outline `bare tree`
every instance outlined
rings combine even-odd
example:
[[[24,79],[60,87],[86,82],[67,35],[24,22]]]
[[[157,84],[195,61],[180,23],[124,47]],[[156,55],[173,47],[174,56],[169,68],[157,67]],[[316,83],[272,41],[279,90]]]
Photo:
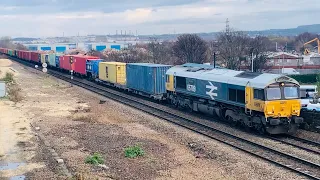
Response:
[[[22,44],[18,43],[16,45],[16,49],[19,50],[28,50],[28,48]]]
[[[227,68],[232,69],[236,69],[236,70],[240,69],[241,64],[244,60],[245,61],[249,46],[250,39],[244,32],[238,31],[229,30],[220,33],[217,35],[217,39],[215,47],[217,47],[216,49],[219,53],[220,59],[221,57],[222,62]]]
[[[305,43],[315,38],[320,37],[316,34],[314,34],[306,32],[301,34],[296,37],[293,43],[294,48],[295,46],[296,51],[298,51],[303,52],[304,50],[304,43]],[[308,45],[308,47],[311,47],[317,46],[318,45],[314,42],[313,46],[311,45],[313,44]]]
[[[152,58],[152,62],[155,63],[159,63],[161,56],[160,52],[161,48],[162,48],[160,43],[157,38],[155,38],[151,37],[150,40],[149,44],[148,42],[148,47],[150,54],[150,55]]]
[[[208,48],[206,42],[197,35],[195,34],[186,34],[179,36],[173,47],[173,51],[175,56],[178,57],[178,62],[175,62],[175,64],[179,64],[188,62],[193,63],[202,63],[206,61]]]
[[[262,36],[258,36],[251,40],[250,44],[250,48],[249,53],[250,53],[248,57],[253,58],[253,71],[256,72],[261,72],[262,70],[267,68],[266,63],[267,65],[267,53],[270,48],[272,45],[271,41],[266,37]],[[251,58],[248,63],[252,68],[252,63]]]
[[[0,40],[0,47],[12,49],[24,50],[28,50],[26,49],[28,48],[23,45],[19,43],[15,44],[13,43],[11,38],[9,37],[1,37]]]

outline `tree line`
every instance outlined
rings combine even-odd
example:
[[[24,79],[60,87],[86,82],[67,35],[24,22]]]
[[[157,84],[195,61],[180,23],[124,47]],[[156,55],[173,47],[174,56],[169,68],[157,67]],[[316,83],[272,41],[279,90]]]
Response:
[[[268,59],[268,54],[275,51],[302,52],[304,49],[303,44],[308,41],[318,36],[316,34],[304,33],[294,37],[268,37],[262,36],[250,37],[244,32],[230,29],[217,34],[214,40],[206,41],[195,34],[185,34],[181,35],[174,41],[165,41],[161,42],[155,38],[150,38],[150,42],[147,44],[138,44],[119,51],[115,50],[108,50],[102,53],[93,51],[88,53],[92,55],[97,55],[108,61],[118,61],[130,63],[135,62],[146,62],[153,63],[170,64],[174,65],[186,63],[213,63],[214,58],[214,54],[216,54],[216,62],[221,66],[229,69],[240,70],[241,67],[252,67],[252,61],[253,63],[253,71],[258,72],[268,68],[266,64]]]

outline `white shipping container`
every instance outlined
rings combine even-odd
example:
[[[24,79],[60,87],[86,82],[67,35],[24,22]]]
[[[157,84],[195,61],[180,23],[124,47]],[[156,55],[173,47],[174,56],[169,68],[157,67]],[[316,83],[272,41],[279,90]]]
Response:
[[[5,82],[2,82],[1,80],[0,85],[0,97],[4,97],[6,94],[6,89]]]

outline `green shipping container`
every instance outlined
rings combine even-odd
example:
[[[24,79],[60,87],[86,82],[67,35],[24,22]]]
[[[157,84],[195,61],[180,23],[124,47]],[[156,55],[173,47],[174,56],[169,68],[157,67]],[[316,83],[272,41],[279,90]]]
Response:
[[[13,56],[13,50],[12,49],[8,49],[8,54],[9,56]]]
[[[50,53],[48,56],[48,64],[49,66],[53,66],[56,67],[56,57],[55,59],[56,55],[55,53]]]

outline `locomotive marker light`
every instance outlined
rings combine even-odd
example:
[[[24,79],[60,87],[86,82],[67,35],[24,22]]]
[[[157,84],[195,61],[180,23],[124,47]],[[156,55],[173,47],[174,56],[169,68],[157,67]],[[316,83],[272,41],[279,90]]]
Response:
[[[213,82],[208,81],[210,85],[206,85],[206,89],[207,88],[211,90],[205,93],[210,96],[213,101],[215,96],[216,98],[218,95],[219,94],[212,92],[219,89],[211,83]]]
[[[43,63],[42,66],[43,68],[47,68],[47,63]]]
[[[35,68],[38,68],[38,65],[35,65]]]
[[[43,68],[42,70],[45,74],[47,72],[47,68]]]

